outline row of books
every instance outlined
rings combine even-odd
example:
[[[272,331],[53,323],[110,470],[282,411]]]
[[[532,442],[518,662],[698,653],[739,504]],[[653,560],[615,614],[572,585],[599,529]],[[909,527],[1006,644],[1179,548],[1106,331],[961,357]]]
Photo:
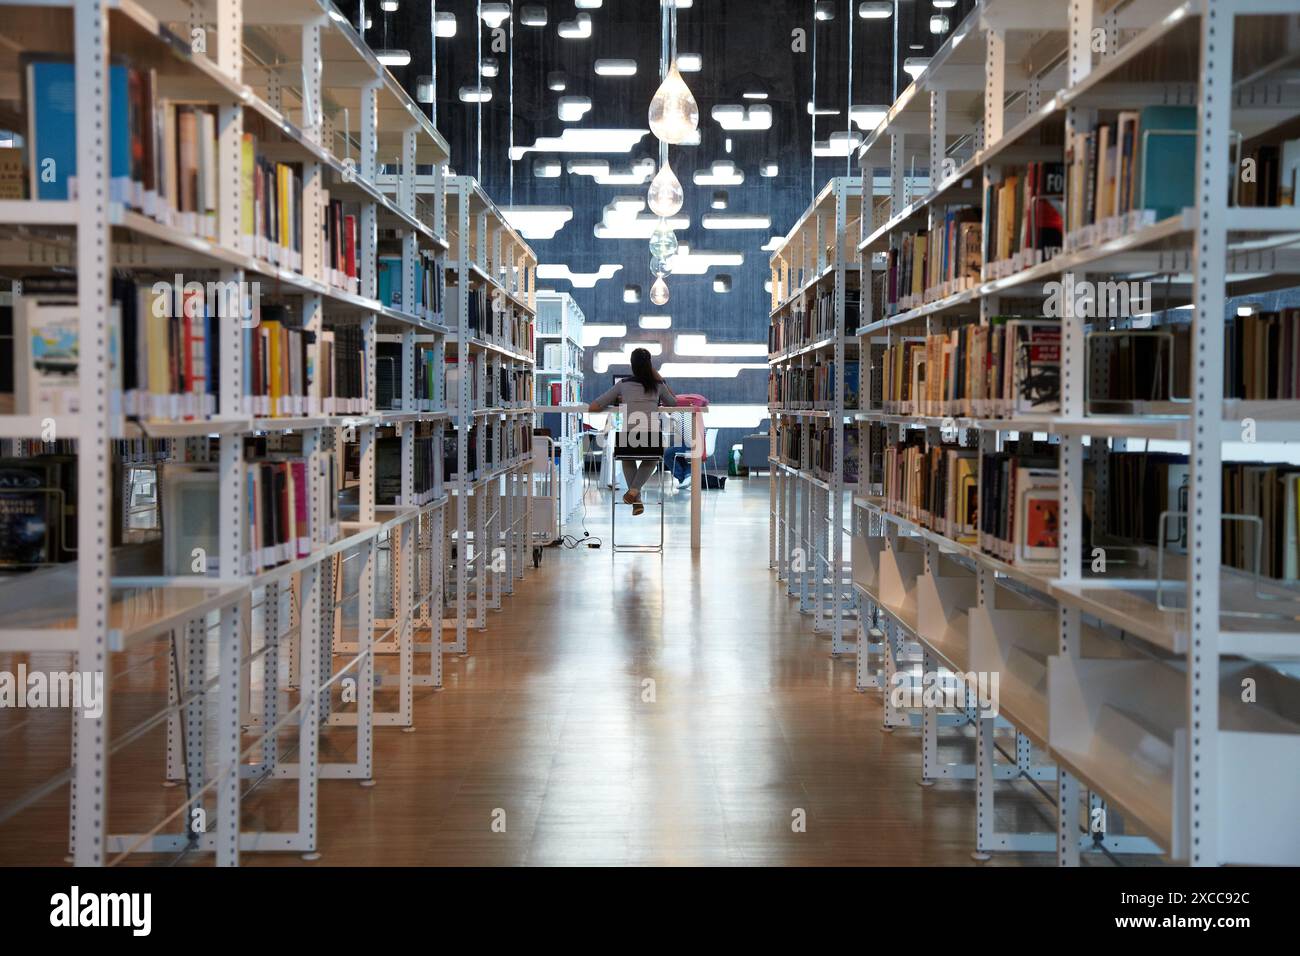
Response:
[[[582,348],[572,342],[547,342],[542,345],[542,355],[541,368],[550,371],[566,371],[572,374],[581,375],[583,370]]]
[[[1065,189],[1065,166],[1060,161],[1030,162],[1022,167],[1002,168],[1000,181],[988,183],[984,192],[983,229],[987,239],[986,262],[1010,269],[1022,269],[1050,259],[1059,252],[1063,244],[1063,205]],[[986,271],[999,272],[999,267]]]
[[[399,311],[420,316],[433,321],[441,321],[443,310],[444,280],[442,261],[436,258],[428,259],[417,255],[415,262],[415,299],[413,307],[404,301],[403,256],[383,253],[378,258],[377,269],[377,294],[381,304]]]
[[[942,416],[1009,417],[1026,413],[1048,414],[1059,410],[1060,362],[1060,326],[1054,321],[994,317],[988,325],[970,324],[935,336],[892,339],[872,370],[881,380],[881,409],[889,414]],[[1177,411],[1190,395],[1191,327],[1183,323],[1142,329],[1101,330],[1087,336],[1087,408],[1091,414],[1157,413]],[[1288,400],[1300,397],[1300,309],[1229,318],[1226,331],[1225,397],[1252,400]]]
[[[1196,129],[1196,106],[1148,106],[1139,111],[1120,111],[1111,119],[1102,119],[1093,129],[1076,132],[1065,145],[1067,184],[1065,227],[1068,246],[1077,247],[1117,235],[1135,225],[1129,214],[1138,214],[1143,221],[1163,220],[1194,204]],[[1100,233],[1090,227],[1104,227]]]
[[[344,205],[343,201],[327,198],[324,225],[325,232],[324,255],[327,280],[331,285],[353,294],[359,293],[359,277],[357,253],[359,240],[358,229],[358,213],[353,204]]]
[[[335,541],[340,536],[338,459],[334,454],[323,454],[317,457],[318,467],[314,483],[302,450],[302,435],[261,435],[245,440],[248,523],[245,529],[246,544],[245,560],[250,573],[310,554],[315,548]],[[314,520],[311,504],[313,495],[318,503]],[[168,515],[164,509],[164,525]]]
[[[1250,207],[1293,206],[1300,192],[1300,139],[1290,139],[1277,143],[1251,143],[1243,149],[1241,173],[1237,205]]]
[[[542,383],[536,394],[537,405],[545,406],[556,406],[566,404],[576,404],[581,402],[581,381],[570,380],[564,383],[557,381]]]
[[[532,447],[533,426],[531,421],[513,421],[506,423],[479,423],[472,426],[467,437],[468,481],[477,481],[486,474],[531,453]],[[443,472],[448,480],[458,480],[457,436],[453,429],[444,429],[444,459]],[[479,441],[483,443],[484,462],[481,467],[478,461]]]
[[[433,348],[417,344],[414,350],[414,391],[410,409],[406,409],[406,403],[401,395],[403,368],[403,348],[399,337],[388,337],[377,344],[376,373],[377,408],[394,410],[433,411],[439,408],[437,389],[438,370],[437,351]]]
[[[366,413],[370,407],[365,391],[365,341],[362,329],[350,326],[316,333],[301,328],[300,319],[284,306],[269,304],[255,307],[255,320],[243,329],[243,414],[262,417],[286,417]]]
[[[834,451],[834,428],[841,428],[843,472],[843,480],[846,486],[856,485],[859,477],[859,450],[860,434],[856,423],[836,423],[826,419],[802,422],[778,418],[775,423],[777,456],[786,465],[808,472],[818,479],[829,482],[832,478],[835,464]],[[805,435],[809,441],[806,454],[803,445]]]
[[[1060,323],[1051,321],[996,317],[988,325],[972,324],[930,336],[892,339],[881,354],[880,365],[872,365],[872,374],[879,377],[881,408],[886,414],[940,416],[1009,417],[1026,413],[1045,414],[1060,410]]]
[[[497,388],[494,400],[488,403],[490,407],[521,407],[533,404],[535,385],[534,377],[530,369],[498,365],[497,370]]]
[[[219,414],[221,331],[236,320],[243,326],[243,415],[284,416],[363,412],[370,406],[364,400],[364,339],[360,329],[347,328],[315,335],[300,328],[296,319],[284,306],[250,302],[250,319],[218,314],[231,300],[210,283],[138,282],[126,276],[114,277],[109,324],[110,414],[151,421],[205,420]],[[78,412],[79,315],[74,287],[67,293],[68,280],[28,279],[14,309],[13,402],[15,413],[57,417]]]
[[[886,509],[964,544],[973,545],[978,542],[978,455],[976,451],[952,445],[927,446],[922,435],[914,433],[905,436],[902,442],[886,445],[883,451],[883,495]]]
[[[376,442],[375,486],[375,504],[380,505],[424,505],[442,496],[442,474],[443,462],[439,461],[439,451],[445,453],[446,434],[440,436],[436,431],[413,435],[412,441],[413,468],[412,477],[412,494],[409,501],[402,494],[402,438],[391,434],[381,436]]]
[[[927,296],[944,296],[954,294],[979,281],[981,273],[983,230],[980,210],[971,206],[947,210],[941,227],[903,235],[899,245],[890,249],[887,258],[887,293],[892,312],[909,309],[921,304]]]
[[[803,308],[791,308],[774,317],[769,327],[769,353],[776,353],[833,337],[836,329],[836,319],[833,287],[821,286],[810,300],[805,295]],[[856,287],[846,287],[845,292],[845,308],[846,324],[850,332],[856,328],[860,308],[861,290]]]
[[[219,205],[218,108],[214,103],[160,96],[156,72],[118,58],[108,68],[110,129],[108,150],[111,200],[181,231],[215,241]],[[25,54],[23,72],[27,119],[26,149],[6,158],[0,183],[5,198],[68,199],[77,196],[75,73],[73,61],[58,54]],[[302,272],[303,176],[301,165],[272,160],[258,149],[259,117],[247,113],[240,148],[240,247],[243,252],[287,269]],[[326,282],[355,294],[359,275],[357,256],[359,213],[324,195],[323,235]]]
[[[357,325],[343,325],[321,334],[321,348],[317,363],[323,377],[319,392],[324,403],[323,414],[367,414],[374,406],[374,396],[370,394],[368,376],[368,350],[364,328]]]
[[[533,319],[525,312],[518,309],[498,290],[485,290],[481,288],[471,288],[467,295],[467,309],[466,318],[468,329],[472,336],[503,344],[530,355],[535,354],[535,329]],[[459,297],[453,286],[448,292],[446,315],[446,324],[453,329],[459,325]]]
[[[915,432],[884,448],[882,474],[884,508],[891,512],[1010,563],[1022,566],[1055,566],[1059,559],[1059,474],[1054,447],[1030,441],[1007,441],[1002,451],[980,455],[974,450],[948,444],[928,447],[923,433]]]
[[[834,405],[836,380],[836,364],[819,354],[812,366],[777,365],[769,370],[768,406],[788,409],[829,409]],[[844,365],[843,408],[850,411],[858,409],[859,395],[860,365],[856,358],[849,358]]]
[[[1056,448],[1045,443],[1023,440],[1006,442],[1002,451],[983,455],[979,462],[981,471],[980,500],[977,509],[979,548],[1006,562],[1023,566],[1056,566],[1059,561],[1060,485]]]
[[[1222,564],[1253,574],[1257,567],[1262,577],[1282,581],[1300,580],[1300,466],[1265,462],[1227,462],[1222,465],[1221,506],[1222,520],[1221,557]],[[1117,540],[1180,552],[1188,546],[1188,502],[1191,468],[1186,455],[1142,451],[1138,453],[1113,453],[1106,457],[1107,485],[1102,533],[1106,542]]]
[[[1300,400],[1300,309],[1287,309],[1279,312],[1268,312],[1230,318],[1227,324],[1225,394],[1226,398],[1252,400]]]
[[[815,477],[823,481],[831,482],[835,465],[834,448],[834,423],[826,420],[812,422],[809,436],[811,460],[804,467],[810,467]],[[858,483],[859,467],[859,431],[855,423],[840,423],[842,444],[841,451],[843,466],[843,481],[846,486],[854,486]]]

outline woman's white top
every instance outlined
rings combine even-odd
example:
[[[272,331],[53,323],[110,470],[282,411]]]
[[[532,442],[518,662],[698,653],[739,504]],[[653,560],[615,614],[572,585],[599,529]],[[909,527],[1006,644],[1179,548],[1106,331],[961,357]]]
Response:
[[[625,379],[617,383],[592,403],[601,406],[623,406],[625,414],[622,430],[623,434],[638,434],[654,445],[660,431],[658,407],[677,407],[677,398],[666,383],[660,382],[656,390],[650,391],[634,379]]]

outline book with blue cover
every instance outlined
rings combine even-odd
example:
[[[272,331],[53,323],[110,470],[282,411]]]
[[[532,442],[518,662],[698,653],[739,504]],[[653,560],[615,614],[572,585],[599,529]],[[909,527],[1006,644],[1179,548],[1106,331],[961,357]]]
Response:
[[[1139,152],[1140,162],[1141,207],[1153,211],[1157,221],[1177,215],[1195,203],[1194,181],[1197,120],[1196,108],[1192,106],[1149,106],[1141,111],[1138,127],[1141,144]]]
[[[25,75],[28,123],[30,194],[39,200],[66,200],[74,197],[69,188],[77,173],[76,142],[76,101],[75,68],[72,61],[32,57],[27,62]],[[109,157],[110,193],[114,202],[127,202],[131,193],[131,142],[128,67],[123,64],[112,64],[109,71],[111,140]]]

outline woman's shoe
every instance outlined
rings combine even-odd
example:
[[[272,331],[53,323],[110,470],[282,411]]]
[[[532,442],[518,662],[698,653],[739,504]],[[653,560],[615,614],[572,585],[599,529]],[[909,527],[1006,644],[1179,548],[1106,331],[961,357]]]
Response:
[[[623,502],[626,504],[631,504],[635,505],[639,500],[639,492],[633,489],[628,489],[623,496]]]
[[[640,515],[644,512],[645,508],[644,504],[638,499],[633,503],[632,510],[632,514],[635,516]]]

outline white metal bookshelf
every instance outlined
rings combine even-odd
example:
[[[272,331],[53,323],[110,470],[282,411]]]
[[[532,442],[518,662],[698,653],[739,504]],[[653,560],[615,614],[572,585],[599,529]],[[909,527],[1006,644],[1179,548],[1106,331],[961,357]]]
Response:
[[[853,245],[855,225],[862,211],[862,181],[850,176],[831,179],[772,253],[770,324],[800,320],[821,296],[831,295],[827,327],[779,344],[769,355],[769,366],[775,373],[808,374],[830,362],[830,393],[819,400],[783,398],[780,404],[768,404],[772,420],[770,445],[769,564],[790,595],[799,597],[801,611],[814,615],[815,630],[830,632],[832,654],[853,653],[855,645],[845,637],[845,624],[853,610],[844,551],[845,483],[843,423],[853,421],[853,409],[845,409],[845,367],[857,362],[856,315],[849,317],[848,294],[859,286],[859,268]],[[824,472],[815,466],[810,430],[816,422],[827,422],[831,444],[831,467]],[[781,441],[790,427],[800,428],[798,460],[791,460],[782,454]]]
[[[537,334],[537,364],[535,375],[538,420],[543,414],[554,413],[560,415],[561,431],[556,441],[560,454],[558,466],[560,523],[579,505],[582,485],[582,467],[580,415],[558,406],[581,404],[584,373],[582,333],[586,317],[570,293],[545,291],[537,294],[539,330]],[[552,403],[548,394],[544,402],[542,390],[557,384],[560,388],[560,403]],[[561,361],[555,368],[546,360],[549,346],[557,346]]]
[[[500,609],[503,595],[513,593],[514,583],[523,577],[529,545],[532,454],[523,444],[531,441],[534,412],[534,340],[537,256],[472,177],[455,175],[447,180],[445,193],[452,260],[448,264],[448,319],[460,369],[456,396],[449,396],[448,408],[456,435],[456,478],[449,483],[455,506],[452,607],[456,608],[455,641],[442,643],[443,650],[461,654],[468,653],[467,628],[485,629],[488,609]],[[486,328],[472,329],[470,321],[471,289],[482,298]],[[502,397],[498,385],[500,374],[511,374],[525,390]],[[471,357],[478,357],[476,384],[463,372]],[[503,332],[499,325],[513,321],[516,333]]]
[[[442,539],[446,501],[439,441],[430,488],[417,494],[413,455],[417,427],[439,436],[449,419],[441,394],[419,407],[414,397],[416,342],[431,340],[439,351],[448,333],[432,302],[416,308],[417,262],[441,275],[448,248],[442,199],[447,144],[331,3],[291,0],[270,7],[217,0],[200,9],[150,1],[110,5],[102,0],[3,5],[24,24],[25,51],[69,55],[77,72],[77,200],[0,202],[0,265],[9,274],[75,268],[79,306],[79,379],[81,413],[55,419],[57,437],[77,439],[79,559],[0,583],[0,651],[73,653],[77,669],[111,674],[117,654],[171,636],[169,706],[123,733],[111,731],[112,684],[102,718],[76,715],[68,771],[34,790],[40,798],[71,784],[71,858],[79,865],[114,864],[131,852],[213,851],[219,864],[236,864],[242,850],[315,852],[319,779],[373,777],[373,725],[410,722],[414,638],[417,627],[430,627],[435,648],[442,621]],[[248,414],[241,321],[229,317],[220,324],[219,415],[209,420],[133,420],[110,416],[109,355],[104,336],[111,268],[143,274],[199,273],[225,282],[259,281],[299,310],[307,331],[360,325],[366,358],[363,397],[333,407],[298,407],[290,417]],[[218,111],[216,235],[201,235],[108,199],[108,92],[100,79],[111,55],[155,72],[158,95],[211,104]],[[219,450],[211,462],[219,471],[219,573],[165,578],[137,549],[110,547],[112,436],[160,437],[172,440],[171,458],[203,462],[212,435]],[[321,534],[305,556],[253,573],[243,560],[246,523],[244,438],[299,434],[307,464],[311,528],[324,530],[337,505],[318,466],[337,457],[340,488],[355,488],[335,534]],[[301,262],[274,263],[244,239],[241,230],[241,133],[257,124],[258,145],[279,161],[300,165]],[[113,834],[109,828],[111,754],[164,721],[166,779],[184,781],[185,793],[147,830]],[[240,820],[241,792],[269,778],[297,781],[294,829],[270,832]],[[324,261],[325,195],[358,205],[357,277],[350,280]],[[401,382],[393,409],[376,408],[375,343],[386,334],[403,342]],[[401,439],[401,493],[387,506],[376,505],[376,446],[384,427]],[[402,307],[378,301],[377,258],[381,241],[400,247]],[[396,674],[382,676],[399,688],[395,715],[375,714],[376,652],[391,649],[401,657]],[[47,422],[34,416],[0,415],[0,437],[42,439]],[[333,727],[355,728],[348,761],[322,759],[320,737]],[[387,583],[396,599],[376,638],[379,548],[389,548]],[[356,444],[357,475],[343,482],[345,447]],[[434,189],[417,191],[417,165],[433,167]],[[36,797],[0,808],[0,819],[20,814]],[[426,683],[441,684],[441,653]]]
[[[887,727],[921,724],[923,778],[974,778],[977,804],[976,856],[996,850],[1054,850],[1061,865],[1078,864],[1081,850],[1158,852],[1192,864],[1297,863],[1300,841],[1293,806],[1300,777],[1300,691],[1291,668],[1300,655],[1295,589],[1220,565],[1221,471],[1224,460],[1271,457],[1267,445],[1241,449],[1242,418],[1257,421],[1259,443],[1294,442],[1300,434],[1296,403],[1223,400],[1225,315],[1228,297],[1300,286],[1300,210],[1228,206],[1233,138],[1269,132],[1300,113],[1267,51],[1297,28],[1296,5],[1272,0],[1120,0],[984,0],[957,29],[866,140],[859,155],[866,184],[888,168],[888,192],[868,198],[858,247],[864,274],[907,232],[941,225],[946,205],[977,205],[1005,168],[1061,157],[1063,135],[1091,127],[1099,111],[1172,103],[1198,104],[1195,199],[1168,219],[1116,218],[1067,236],[1065,250],[1050,258],[988,263],[975,282],[939,284],[883,315],[864,280],[860,334],[865,397],[872,344],[991,319],[1011,297],[1041,303],[1045,281],[1169,275],[1166,308],[1191,307],[1193,392],[1185,414],[1089,415],[1086,319],[1069,304],[1062,315],[1060,412],[1023,418],[890,414],[863,401],[861,487],[854,498],[853,581],[873,614],[859,621],[859,687],[884,689]],[[930,444],[953,435],[982,455],[995,452],[1009,434],[1048,436],[1059,452],[1060,559],[1048,564],[1010,564],[956,538],[948,527],[899,516],[872,486],[868,428],[876,426],[892,440],[908,429],[923,429]],[[1084,456],[1152,447],[1180,448],[1190,460],[1187,546],[1098,574],[1085,564]],[[909,713],[895,706],[889,690],[920,683],[920,672],[998,673],[1001,689],[998,718],[922,704]],[[997,833],[993,815],[994,779],[1054,780],[1056,833]],[[937,729],[943,719],[976,731],[975,766],[941,766],[937,760]],[[1014,754],[997,745],[998,729],[1015,731]],[[1257,702],[1243,703],[1244,682],[1259,688]]]

